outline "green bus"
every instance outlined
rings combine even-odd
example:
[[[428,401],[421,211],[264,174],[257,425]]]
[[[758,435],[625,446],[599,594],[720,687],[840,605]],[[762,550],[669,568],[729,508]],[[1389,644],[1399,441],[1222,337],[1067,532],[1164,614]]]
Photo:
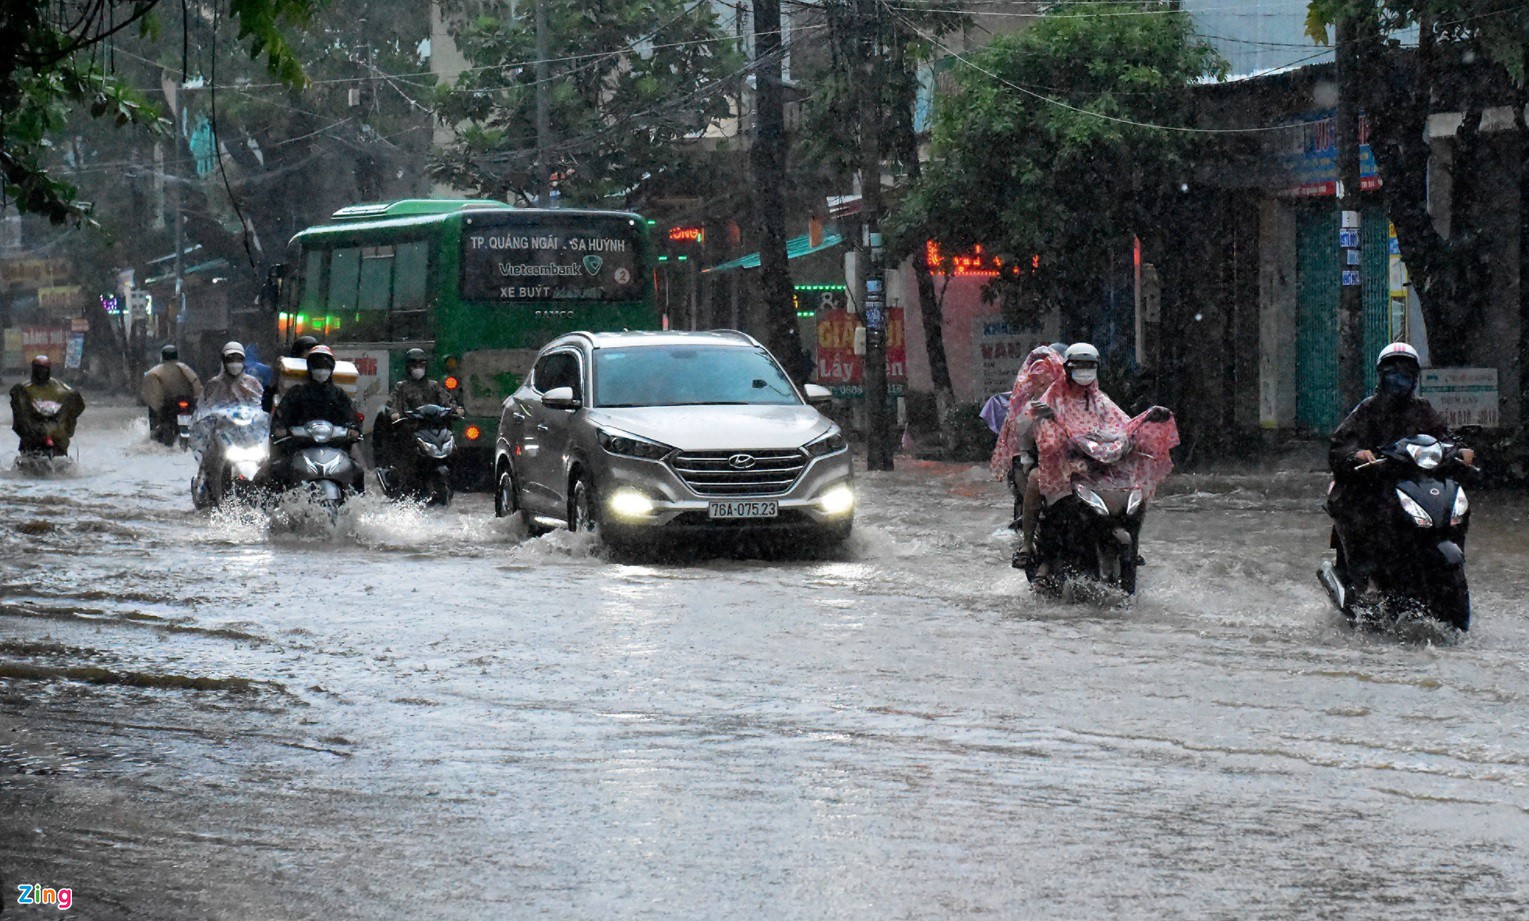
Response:
[[[339,358],[355,362],[359,373],[358,405],[370,425],[402,372],[405,351],[420,347],[432,356],[431,374],[455,393],[467,412],[458,427],[457,480],[486,481],[503,400],[517,389],[540,347],[564,332],[660,329],[662,324],[655,296],[655,254],[647,221],[633,213],[568,209],[523,209],[488,200],[404,200],[344,207],[328,223],[303,230],[292,238],[280,288],[277,322],[284,349],[299,335],[313,335],[331,346]]]

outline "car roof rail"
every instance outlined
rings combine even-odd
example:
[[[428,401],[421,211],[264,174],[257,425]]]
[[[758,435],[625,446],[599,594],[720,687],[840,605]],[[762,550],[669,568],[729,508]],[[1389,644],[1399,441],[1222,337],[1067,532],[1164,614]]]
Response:
[[[746,341],[752,343],[756,343],[754,337],[740,330],[720,328],[706,331],[710,334],[728,336]]]

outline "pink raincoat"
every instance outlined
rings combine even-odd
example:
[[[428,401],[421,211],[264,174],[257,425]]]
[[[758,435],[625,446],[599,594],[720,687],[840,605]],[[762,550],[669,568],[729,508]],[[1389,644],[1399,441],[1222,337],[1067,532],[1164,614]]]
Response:
[[[1038,421],[1035,427],[1038,461],[1035,472],[1041,492],[1049,503],[1071,493],[1075,476],[1087,472],[1088,466],[1084,461],[1070,456],[1069,443],[1074,436],[1094,434],[1110,436],[1124,433],[1132,439],[1133,451],[1112,468],[1111,481],[1141,488],[1149,501],[1172,468],[1171,449],[1180,443],[1176,422],[1171,418],[1163,422],[1146,421],[1151,410],[1131,420],[1095,383],[1082,386],[1075,384],[1064,373],[1039,400],[1053,410],[1053,419]]]
[[[1031,352],[1017,375],[1009,400],[1009,409],[999,433],[996,445],[990,461],[990,469],[996,479],[1004,479],[1010,471],[1013,459],[1022,449],[1022,436],[1030,429],[1031,419],[1025,412],[1030,401],[1040,398],[1064,373],[1062,358],[1048,346],[1041,346]]]

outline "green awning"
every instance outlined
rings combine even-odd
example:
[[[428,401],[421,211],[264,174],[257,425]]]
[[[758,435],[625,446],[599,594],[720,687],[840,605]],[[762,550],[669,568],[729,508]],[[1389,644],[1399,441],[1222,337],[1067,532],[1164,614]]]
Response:
[[[817,246],[812,246],[808,235],[794,237],[787,241],[787,258],[793,259],[812,254],[841,244],[843,240],[841,236],[833,234],[825,234],[822,243]],[[760,255],[756,252],[743,257],[702,270],[704,273],[725,272],[734,270],[759,268],[761,263]]]

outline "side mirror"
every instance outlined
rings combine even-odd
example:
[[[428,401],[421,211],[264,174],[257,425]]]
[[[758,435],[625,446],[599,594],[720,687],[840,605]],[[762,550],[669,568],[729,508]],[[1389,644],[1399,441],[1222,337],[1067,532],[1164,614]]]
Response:
[[[577,410],[582,407],[580,401],[576,398],[573,388],[564,386],[551,389],[544,394],[541,399],[542,404],[549,409],[570,410]]]
[[[832,401],[832,391],[818,384],[809,383],[804,385],[803,390],[808,403],[816,407],[826,405]]]

